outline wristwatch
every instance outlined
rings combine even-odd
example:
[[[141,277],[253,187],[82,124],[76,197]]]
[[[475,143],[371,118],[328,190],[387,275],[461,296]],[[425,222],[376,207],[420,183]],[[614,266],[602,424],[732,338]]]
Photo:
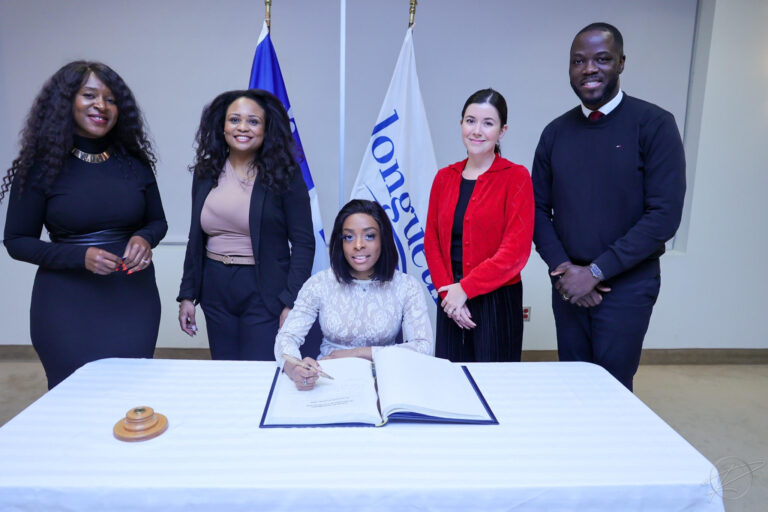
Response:
[[[601,270],[595,263],[591,263],[589,266],[590,271],[593,276],[594,277],[600,281],[604,281],[604,276],[602,271]]]

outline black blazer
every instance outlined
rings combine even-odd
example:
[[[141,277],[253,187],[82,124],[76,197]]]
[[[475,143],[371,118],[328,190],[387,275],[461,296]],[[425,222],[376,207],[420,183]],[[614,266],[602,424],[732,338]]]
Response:
[[[263,187],[257,178],[254,184],[250,202],[249,219],[251,240],[258,279],[258,287],[267,310],[278,316],[284,307],[292,308],[300,288],[310,275],[313,263],[315,243],[308,192],[301,173],[296,171],[288,190],[281,194],[276,194]],[[207,235],[202,231],[200,218],[202,209],[208,194],[214,185],[212,179],[202,179],[194,177],[192,189],[192,213],[182,280],[177,301],[188,299],[198,303],[200,299]]]

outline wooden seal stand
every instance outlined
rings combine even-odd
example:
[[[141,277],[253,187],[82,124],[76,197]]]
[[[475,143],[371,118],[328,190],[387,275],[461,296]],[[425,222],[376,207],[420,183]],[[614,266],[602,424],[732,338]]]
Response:
[[[149,406],[139,406],[131,409],[126,413],[126,417],[118,421],[115,425],[113,431],[115,437],[120,440],[129,442],[142,441],[154,438],[165,432],[168,426],[168,420],[164,415],[157,413]]]

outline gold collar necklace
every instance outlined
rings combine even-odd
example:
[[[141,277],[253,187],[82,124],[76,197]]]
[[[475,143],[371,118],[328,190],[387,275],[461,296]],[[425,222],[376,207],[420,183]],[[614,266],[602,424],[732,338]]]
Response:
[[[82,151],[77,148],[73,147],[71,153],[77,158],[88,163],[99,164],[97,163],[102,163],[109,159],[110,155],[111,148],[109,148],[103,152],[94,154],[88,153]]]

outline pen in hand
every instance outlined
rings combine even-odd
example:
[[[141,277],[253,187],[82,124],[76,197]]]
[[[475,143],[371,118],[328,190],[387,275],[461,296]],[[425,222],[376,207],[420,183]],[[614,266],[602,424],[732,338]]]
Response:
[[[303,361],[283,352],[282,356],[284,360],[307,370],[316,370],[320,376],[333,380],[335,379],[328,374],[323,371],[319,366],[315,368],[312,367]]]

